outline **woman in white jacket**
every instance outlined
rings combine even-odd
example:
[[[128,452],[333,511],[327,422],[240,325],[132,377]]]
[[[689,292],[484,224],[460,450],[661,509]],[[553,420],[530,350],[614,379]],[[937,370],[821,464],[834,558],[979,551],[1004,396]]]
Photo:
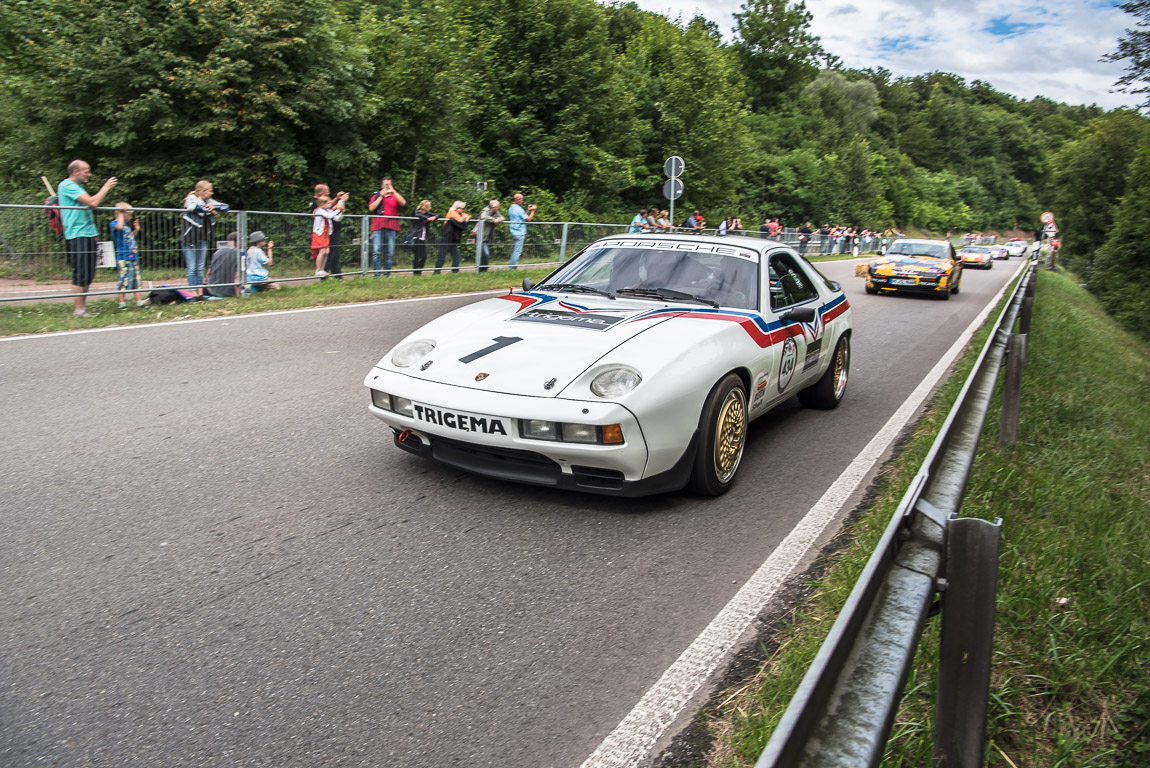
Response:
[[[332,229],[332,222],[342,220],[347,194],[343,193],[334,199],[323,194],[316,200],[317,206],[314,211],[312,239],[311,243],[312,255],[316,262],[315,276],[325,277],[329,274],[325,269],[326,261],[330,248],[330,237]]]

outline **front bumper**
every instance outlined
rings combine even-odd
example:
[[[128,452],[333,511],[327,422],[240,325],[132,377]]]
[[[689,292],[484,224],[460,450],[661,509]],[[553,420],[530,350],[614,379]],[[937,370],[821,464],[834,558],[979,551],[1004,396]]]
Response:
[[[920,275],[883,275],[867,274],[867,288],[888,292],[903,292],[935,295],[946,293],[950,288],[949,276],[933,277],[926,278]]]
[[[432,419],[410,417],[369,403],[369,411],[392,429],[396,445],[408,452],[484,476],[530,484],[622,496],[635,496],[674,490],[686,485],[694,455],[695,436],[684,435],[684,449],[672,466],[650,468],[650,455],[638,419],[625,407],[610,401],[594,402],[493,393],[418,379],[377,367],[368,374],[364,385],[390,395],[409,399],[420,406],[418,413],[434,410],[441,414],[465,413],[486,416],[490,422],[498,418],[505,428],[494,431],[458,429],[462,419]],[[519,419],[538,419],[558,422],[621,426],[625,442],[616,446],[531,439],[519,435]]]

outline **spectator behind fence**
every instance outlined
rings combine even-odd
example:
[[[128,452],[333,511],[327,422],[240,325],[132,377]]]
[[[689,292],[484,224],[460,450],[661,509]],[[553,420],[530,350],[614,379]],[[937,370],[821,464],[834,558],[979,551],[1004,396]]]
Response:
[[[447,252],[451,252],[453,256],[452,263],[452,273],[459,272],[460,259],[459,244],[470,220],[470,216],[464,212],[465,202],[456,200],[451,206],[441,229],[440,244],[435,267],[435,275],[439,273],[444,264]]]
[[[244,290],[244,295],[250,295],[258,291],[271,289],[275,290],[280,288],[279,283],[269,282],[269,275],[267,267],[273,265],[273,251],[274,241],[268,240],[262,231],[257,230],[249,235],[250,246],[247,252],[247,271],[246,275],[247,283]],[[266,244],[266,252],[262,248]]]
[[[731,228],[732,218],[730,215],[721,220],[717,229],[717,236],[726,236]]]
[[[184,201],[184,210],[180,240],[187,270],[187,282],[190,288],[202,285],[209,241],[213,239],[214,218],[217,212],[223,213],[229,210],[229,206],[212,198],[214,190],[212,184],[204,179],[196,183],[194,190],[187,195]]]
[[[516,270],[523,250],[527,229],[525,222],[533,220],[536,210],[536,205],[532,204],[523,209],[524,195],[516,192],[513,196],[513,201],[508,213],[510,223],[509,228],[513,244],[512,251],[509,262],[510,269]]]
[[[738,234],[742,232],[743,226],[740,217],[734,217],[731,222],[729,229],[729,233],[734,234]]]
[[[430,200],[425,199],[420,201],[415,213],[416,220],[413,236],[413,274],[417,276],[422,274],[422,270],[426,261],[426,245],[432,222],[438,221],[438,216],[432,212]]]
[[[67,167],[68,177],[59,184],[57,189],[67,254],[72,267],[72,282],[74,297],[74,315],[83,317],[89,314],[86,308],[87,292],[94,278],[98,253],[97,238],[98,234],[92,209],[98,206],[117,182],[116,177],[109,177],[95,195],[89,195],[82,185],[88,181],[91,175],[90,164],[81,160],[74,160]]]
[[[371,216],[371,229],[372,265],[375,277],[380,277],[380,258],[385,244],[388,252],[384,262],[384,276],[390,276],[394,260],[396,235],[400,228],[400,221],[396,218],[400,208],[406,206],[406,200],[394,189],[390,175],[385,175],[381,180],[380,190],[370,196],[368,206]]]
[[[638,213],[634,217],[628,228],[628,233],[640,233],[646,231],[647,223],[647,208],[640,208]]]
[[[239,252],[235,245],[238,236],[236,232],[230,232],[226,242],[212,254],[211,260],[206,273],[206,291],[209,297],[220,298],[233,297],[237,295],[237,283]],[[219,283],[227,283],[232,285],[212,285]]]
[[[140,293],[139,258],[137,239],[140,229],[139,221],[135,219],[132,207],[127,202],[119,202],[114,205],[118,210],[110,225],[112,240],[114,244],[118,278],[117,289],[123,291],[120,295],[119,310],[128,310],[127,292],[134,291],[137,306],[143,307],[151,302]]]
[[[341,243],[342,218],[337,220],[333,218],[330,223],[329,248],[326,263],[323,268],[336,279],[342,280]],[[328,185],[320,182],[315,188],[308,210],[309,214],[314,212],[317,206],[317,201],[320,196],[332,196]],[[335,202],[333,208],[345,213],[348,193],[341,191],[334,196]]]
[[[495,233],[497,227],[503,220],[499,214],[500,200],[492,199],[480,214],[480,224],[483,228],[482,235],[482,243],[480,247],[477,272],[482,273],[487,271],[490,253],[490,243]]]
[[[673,227],[667,210],[661,210],[658,215],[657,224],[660,231],[664,233],[668,233],[672,231]]]
[[[342,220],[346,193],[342,193],[336,198],[332,198],[326,195],[322,195],[316,199],[317,205],[313,212],[313,221],[311,251],[316,264],[315,276],[323,278],[330,274],[326,269],[327,256],[330,250],[330,240],[333,224]]]
[[[699,210],[694,210],[690,216],[683,223],[682,228],[692,233],[701,232],[705,225]]]
[[[799,230],[799,246],[798,250],[801,255],[805,255],[810,240],[813,233],[812,224],[808,220]]]

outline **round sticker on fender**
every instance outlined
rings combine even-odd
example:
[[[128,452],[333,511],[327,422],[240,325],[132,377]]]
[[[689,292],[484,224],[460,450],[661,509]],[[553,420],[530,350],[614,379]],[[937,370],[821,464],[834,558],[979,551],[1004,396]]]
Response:
[[[781,354],[780,367],[778,379],[778,388],[779,392],[783,392],[788,387],[793,375],[797,361],[797,345],[792,337],[788,337],[783,344],[783,349]]]

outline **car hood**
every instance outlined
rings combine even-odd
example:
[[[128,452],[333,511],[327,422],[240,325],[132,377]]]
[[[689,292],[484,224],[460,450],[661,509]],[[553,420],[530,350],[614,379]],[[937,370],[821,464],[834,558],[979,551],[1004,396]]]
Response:
[[[504,295],[455,310],[422,327],[404,341],[433,340],[436,345],[429,355],[404,370],[391,365],[389,352],[378,365],[421,380],[501,393],[553,397],[610,351],[679,315],[661,302],[616,300],[563,296],[534,292]]]
[[[871,261],[871,265],[875,274],[884,275],[913,274],[945,274],[953,269],[953,262],[949,259],[913,256],[901,254],[890,254]]]

